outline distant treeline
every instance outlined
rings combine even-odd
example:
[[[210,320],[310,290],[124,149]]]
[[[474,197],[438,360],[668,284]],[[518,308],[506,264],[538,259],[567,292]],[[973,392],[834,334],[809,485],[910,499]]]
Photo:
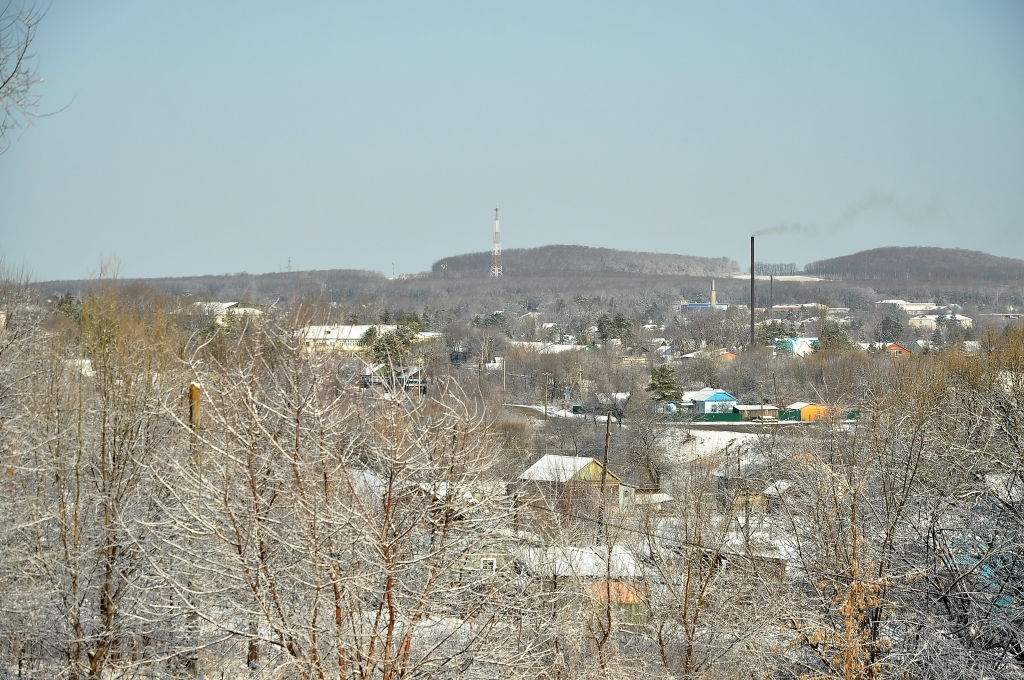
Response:
[[[624,274],[690,276],[723,276],[740,270],[739,265],[729,258],[712,258],[660,253],[636,252],[572,245],[554,245],[536,248],[507,250],[502,253],[503,276],[531,275],[554,276],[569,274]],[[450,276],[489,276],[492,259],[491,252],[477,252],[445,258],[434,263],[431,268],[434,273]]]
[[[930,247],[888,247],[863,251],[850,255],[817,261],[807,264],[804,270],[807,274],[847,279],[933,279],[956,280],[1015,280],[1024,279],[1024,260],[995,256],[971,250]]]
[[[122,285],[142,284],[174,295],[185,295],[201,300],[273,302],[278,299],[289,300],[315,295],[329,299],[352,297],[364,294],[366,288],[388,281],[380,272],[362,270],[336,269],[269,273],[253,275],[245,272],[233,274],[137,279],[122,279]],[[61,294],[68,292],[75,294],[90,287],[90,282],[83,280],[44,281],[38,285],[43,295]]]
[[[668,320],[674,315],[673,304],[679,301],[709,302],[712,277],[716,279],[718,303],[749,304],[749,280],[719,274],[686,276],[661,275],[623,271],[559,271],[516,276],[510,272],[502,278],[457,274],[453,263],[446,274],[438,271],[391,280],[379,273],[356,270],[332,270],[149,279],[122,280],[122,285],[139,285],[171,294],[198,300],[241,301],[281,305],[300,299],[317,299],[330,303],[339,321],[371,323],[399,310],[436,313],[444,310],[449,318],[472,319],[475,314],[490,314],[499,309],[511,316],[541,310],[549,321],[578,308],[593,308],[596,312],[623,313],[634,319]],[[884,299],[930,300],[998,311],[1008,306],[1024,306],[1021,286],[1009,276],[966,278],[961,274],[942,278],[942,269],[937,275],[906,277],[851,277],[835,276],[823,281],[776,281],[771,289],[766,281],[756,282],[756,305],[825,302],[832,306],[872,310],[876,301]],[[95,287],[93,281],[46,281],[35,285],[44,297],[69,293],[74,297]],[[965,251],[938,251],[943,256]],[[1018,260],[991,258],[1020,264]]]
[[[774,276],[793,275],[797,274],[798,269],[795,263],[773,263],[755,262],[755,274],[762,276]]]

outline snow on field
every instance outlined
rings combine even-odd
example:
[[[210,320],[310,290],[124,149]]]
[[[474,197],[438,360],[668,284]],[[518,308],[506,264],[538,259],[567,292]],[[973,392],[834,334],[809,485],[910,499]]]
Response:
[[[789,281],[806,282],[823,281],[823,278],[807,275],[776,275],[773,280],[780,281]],[[750,276],[749,273],[732,273],[729,278],[749,280]],[[770,275],[756,275],[754,279],[761,281],[769,281]]]
[[[686,462],[720,452],[729,446],[730,451],[735,451],[737,446],[744,450],[748,448],[751,443],[757,440],[756,434],[722,430],[703,430],[693,429],[690,433],[691,439],[686,440],[687,433],[684,428],[672,428],[664,435],[663,442],[666,453],[680,462]]]
[[[604,415],[578,414],[574,413],[570,410],[557,408],[553,406],[547,406],[546,413],[548,418],[584,419],[596,423],[605,424],[608,417]],[[509,404],[508,407],[525,411],[529,416],[543,418],[546,409],[542,406],[526,404]],[[615,423],[619,421],[617,418],[613,417],[611,422]]]

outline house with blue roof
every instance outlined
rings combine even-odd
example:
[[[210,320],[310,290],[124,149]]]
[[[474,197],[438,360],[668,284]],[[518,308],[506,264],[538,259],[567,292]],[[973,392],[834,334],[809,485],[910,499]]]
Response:
[[[724,390],[707,387],[701,390],[683,392],[682,407],[693,412],[706,414],[713,413],[733,413],[738,402],[737,398]]]

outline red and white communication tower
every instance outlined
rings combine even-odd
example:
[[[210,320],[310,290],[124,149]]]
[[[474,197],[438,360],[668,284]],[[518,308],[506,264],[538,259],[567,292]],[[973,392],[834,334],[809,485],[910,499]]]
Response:
[[[499,220],[499,210],[496,205],[495,212],[495,219],[493,241],[493,252],[492,265],[490,273],[490,277],[501,277],[502,273]]]

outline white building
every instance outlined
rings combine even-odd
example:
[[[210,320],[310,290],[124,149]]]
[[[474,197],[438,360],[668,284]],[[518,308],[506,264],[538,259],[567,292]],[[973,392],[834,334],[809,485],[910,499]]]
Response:
[[[912,327],[928,330],[934,330],[939,324],[939,319],[945,319],[950,322],[955,322],[965,328],[969,328],[973,326],[973,320],[969,317],[957,314],[943,315],[932,315],[921,315],[912,317],[908,320],[908,324]]]
[[[361,347],[362,339],[370,328],[375,327],[380,334],[385,334],[396,330],[399,326],[381,324],[377,325],[312,325],[300,330],[299,335],[308,351],[340,351],[353,353],[358,352]],[[415,338],[416,342],[440,338],[443,334],[435,332],[419,332]]]
[[[263,314],[263,310],[254,305],[240,302],[196,302],[196,306],[204,313],[214,317],[215,322],[219,325],[225,325],[229,317],[242,316],[250,316],[257,317]]]
[[[902,310],[910,314],[921,314],[942,309],[944,308],[934,302],[910,302],[900,299],[890,299],[876,302],[876,306],[890,305],[898,307]]]

